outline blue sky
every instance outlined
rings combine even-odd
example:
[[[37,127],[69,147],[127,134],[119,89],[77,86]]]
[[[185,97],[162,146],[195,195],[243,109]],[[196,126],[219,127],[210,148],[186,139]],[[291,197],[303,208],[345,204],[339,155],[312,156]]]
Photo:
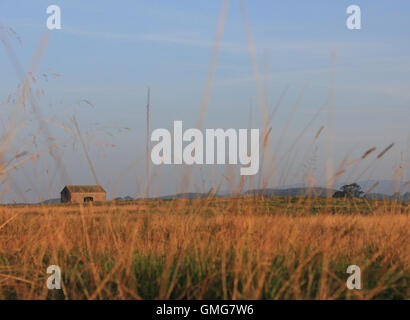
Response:
[[[46,7],[52,4],[60,5],[62,13],[62,29],[51,31],[50,38],[39,68],[39,75],[49,70],[62,76],[36,85],[46,91],[40,102],[42,113],[57,123],[67,123],[70,116],[76,112],[80,127],[98,140],[102,129],[114,134],[103,135],[114,147],[105,147],[103,151],[90,142],[90,155],[102,183],[112,194],[118,177],[137,159],[138,165],[122,176],[118,192],[123,195],[136,193],[136,181],[143,185],[144,170],[145,106],[147,85],[152,89],[152,128],[172,128],[172,120],[183,120],[185,128],[195,126],[198,115],[222,1],[52,1],[2,0],[0,4],[0,23],[5,27],[12,27],[22,39],[21,45],[14,39],[10,40],[23,69],[27,69],[46,24]],[[274,104],[286,86],[291,85],[272,123],[272,149],[276,146],[295,102],[306,82],[309,86],[286,132],[281,149],[283,153],[328,97],[331,66],[330,51],[337,52],[334,109],[334,144],[335,168],[347,154],[352,161],[374,145],[380,150],[395,141],[395,148],[360,177],[391,179],[395,173],[394,168],[401,163],[404,179],[409,176],[410,64],[410,3],[406,1],[298,1],[247,1],[246,8],[261,70],[269,104]],[[249,120],[249,108],[252,100],[254,105],[254,127],[261,125],[252,66],[239,1],[230,1],[205,123],[206,128],[246,128]],[[57,175],[44,176],[44,170],[56,170],[52,159],[46,155],[35,163],[29,163],[15,174],[16,185],[28,184],[26,198],[34,201],[39,197],[57,196],[64,183],[82,184],[93,183],[93,177],[78,141],[73,148],[67,145],[63,150],[70,181],[61,181]],[[277,169],[290,171],[287,179],[271,183],[291,184],[301,182],[303,164],[297,161],[311,144],[312,138],[321,126],[327,126],[326,108],[299,140],[292,157],[296,159],[294,167]],[[20,82],[3,47],[0,51],[0,101],[4,101]],[[162,168],[162,179],[157,192],[164,194],[175,192],[181,175],[180,168]],[[362,13],[362,30],[346,29],[346,8],[352,4],[360,5]],[[326,134],[314,144],[317,151],[316,175],[323,171],[326,155]],[[371,160],[362,164],[343,179],[358,177],[371,164]],[[51,125],[51,133],[60,141],[67,137],[68,132]],[[22,142],[37,124],[33,121],[16,141],[17,145]],[[84,103],[76,104],[83,99],[92,102],[93,108]],[[195,180],[200,185],[200,172],[196,169]]]

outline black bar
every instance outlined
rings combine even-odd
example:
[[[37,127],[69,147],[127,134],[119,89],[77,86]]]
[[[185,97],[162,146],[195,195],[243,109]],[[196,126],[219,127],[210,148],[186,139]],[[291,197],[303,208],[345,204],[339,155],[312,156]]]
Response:
[[[114,319],[224,319],[282,319],[293,318],[297,319],[308,316],[330,319],[336,316],[351,319],[361,317],[368,319],[376,314],[378,318],[385,317],[390,319],[396,315],[407,313],[410,305],[409,301],[290,301],[274,301],[246,300],[224,301],[219,300],[183,301],[156,300],[140,301],[117,301],[108,300],[104,301],[1,301],[0,306],[2,313],[8,311],[15,317],[27,312],[32,316],[37,315],[57,319],[61,316],[69,317],[74,320],[88,316],[94,319],[101,316],[105,318],[110,317]]]

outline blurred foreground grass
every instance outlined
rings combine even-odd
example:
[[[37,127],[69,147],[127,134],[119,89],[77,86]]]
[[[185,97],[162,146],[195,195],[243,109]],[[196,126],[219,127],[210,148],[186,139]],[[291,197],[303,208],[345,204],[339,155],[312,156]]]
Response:
[[[282,198],[264,199],[235,199],[164,200],[109,202],[85,206],[73,205],[0,206],[0,299],[410,299],[410,232],[409,203],[390,201],[295,198]],[[46,284],[48,265],[58,265],[62,269],[63,290],[48,290]],[[354,264],[362,269],[362,290],[346,289],[347,267]]]

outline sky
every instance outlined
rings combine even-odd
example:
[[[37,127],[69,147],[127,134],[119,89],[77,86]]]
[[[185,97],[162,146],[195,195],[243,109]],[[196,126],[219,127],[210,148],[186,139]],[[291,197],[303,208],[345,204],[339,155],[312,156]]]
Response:
[[[110,198],[119,195],[143,196],[145,183],[145,119],[147,87],[151,87],[151,129],[164,128],[171,130],[174,120],[182,120],[185,128],[195,127],[206,82],[222,1],[110,1],[2,0],[0,4],[0,25],[6,30],[12,29],[17,33],[4,32],[22,69],[27,71],[46,26],[46,8],[53,4],[60,5],[62,28],[48,32],[49,39],[39,62],[36,76],[40,79],[32,86],[38,97],[38,109],[35,113],[30,107],[18,117],[22,127],[2,153],[3,162],[17,163],[19,159],[13,159],[18,151],[27,150],[26,157],[41,152],[39,156],[9,170],[3,176],[2,201],[35,201],[57,197],[65,184],[95,184],[95,178],[71,119],[75,115],[80,131],[84,133],[89,158],[99,182],[108,192]],[[334,171],[344,162],[358,160],[366,150],[376,146],[376,151],[368,157],[349,167],[338,179],[344,181],[358,179],[409,179],[410,133],[410,3],[406,1],[367,0],[343,1],[267,1],[247,1],[245,5],[268,109],[272,110],[282,93],[286,93],[271,123],[269,147],[281,162],[276,164],[274,177],[267,182],[270,187],[303,183],[308,173],[312,173],[316,184],[322,184],[328,153],[328,134],[332,137]],[[205,120],[205,128],[247,128],[252,114],[252,127],[262,128],[254,71],[239,1],[230,0],[228,8]],[[21,81],[2,43],[0,53],[0,95],[3,129],[9,123],[13,107],[6,99],[16,91]],[[150,194],[166,195],[179,191],[185,167],[167,166],[156,168],[151,164],[152,181]],[[227,189],[232,181],[239,181],[239,168],[217,166],[201,168],[195,165],[191,190],[206,191],[221,180],[223,171],[232,174],[231,182],[224,180],[222,189]],[[346,27],[347,7],[353,3],[361,7],[362,30],[350,30]],[[314,117],[329,98],[332,71],[334,75],[334,127],[330,131],[327,105]],[[375,156],[393,142],[394,147],[380,159]],[[55,143],[60,145],[52,154],[41,151]],[[323,125],[323,133],[315,141],[314,136]],[[336,53],[333,69],[331,51]],[[56,157],[62,159],[62,165],[56,165]],[[302,92],[301,103],[295,103]]]

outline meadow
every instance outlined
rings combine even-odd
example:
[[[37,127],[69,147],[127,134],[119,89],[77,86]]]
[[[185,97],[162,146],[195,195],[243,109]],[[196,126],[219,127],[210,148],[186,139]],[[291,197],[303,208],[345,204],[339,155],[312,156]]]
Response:
[[[266,199],[249,197],[233,199],[149,200],[97,203],[89,205],[7,205],[0,207],[0,299],[410,299],[410,204],[405,202],[358,199],[335,199],[299,197]],[[49,265],[58,265],[62,272],[62,290],[49,290],[46,286],[47,275],[46,270]],[[348,276],[346,270],[349,265],[359,265],[363,282],[361,290],[347,290],[346,283]]]

